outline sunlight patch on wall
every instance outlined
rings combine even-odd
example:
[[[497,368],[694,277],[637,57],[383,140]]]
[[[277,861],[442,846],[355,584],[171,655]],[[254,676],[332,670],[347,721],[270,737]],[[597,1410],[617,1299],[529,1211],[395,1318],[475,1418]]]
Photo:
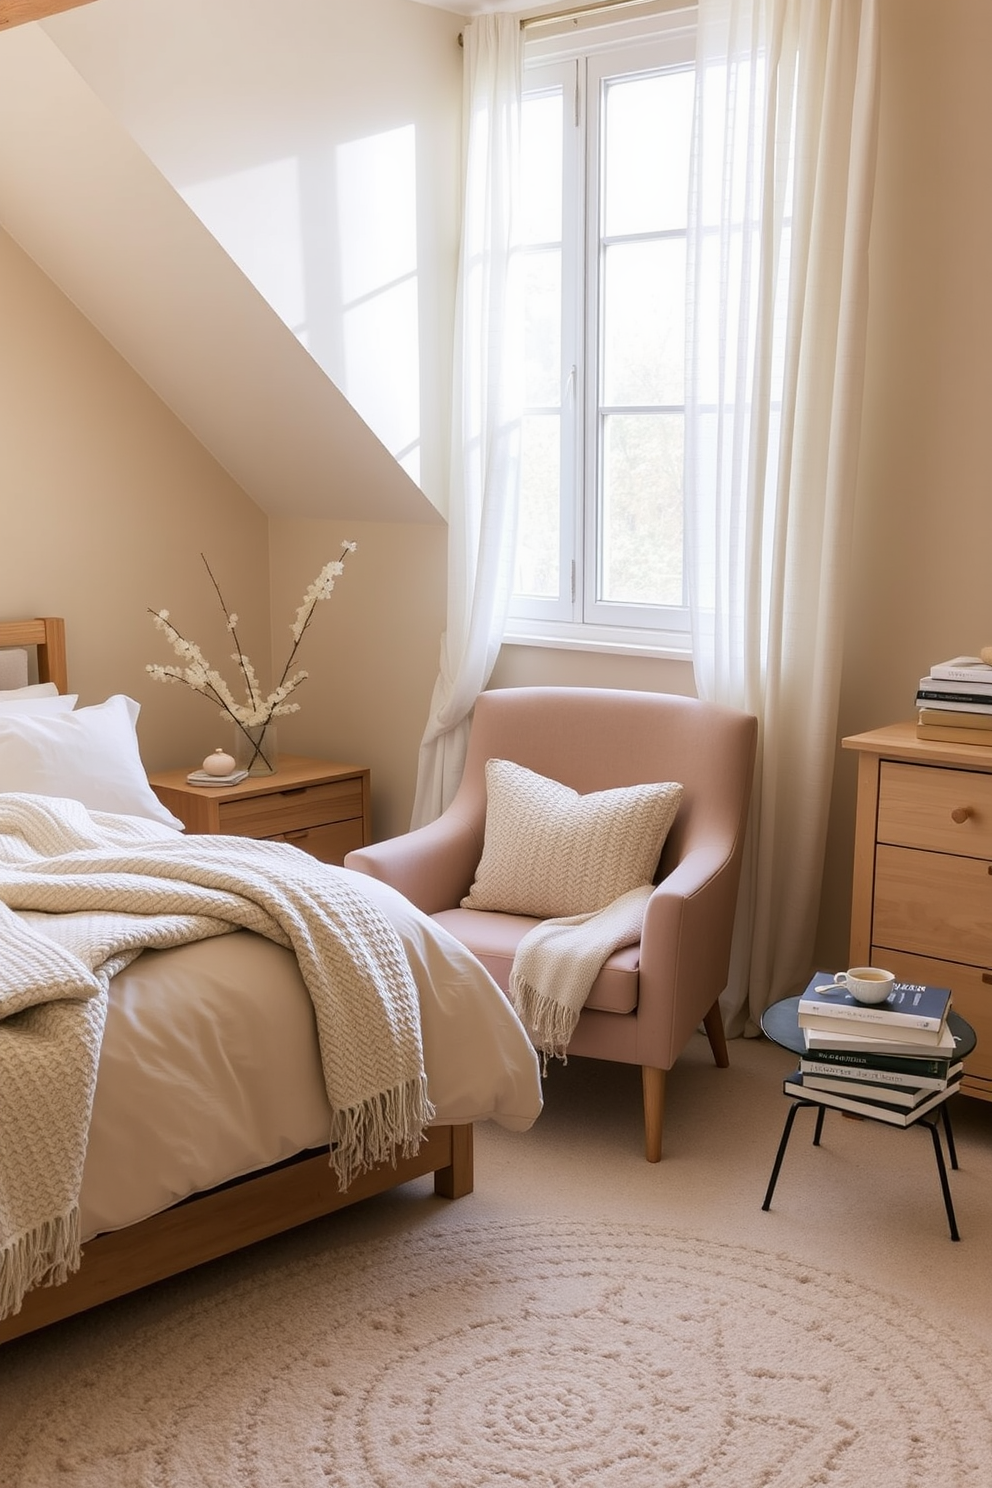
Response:
[[[419,315],[418,302],[416,140],[413,125],[340,145],[336,151],[344,368],[342,391],[411,477],[419,483],[420,427]]]
[[[183,188],[181,193],[188,206],[201,219],[288,327],[307,345],[307,319],[301,215],[299,168],[295,158],[286,158]]]
[[[416,484],[421,478],[420,348],[415,127],[410,125],[339,145],[331,156],[303,161],[291,156],[181,188],[184,199]]]

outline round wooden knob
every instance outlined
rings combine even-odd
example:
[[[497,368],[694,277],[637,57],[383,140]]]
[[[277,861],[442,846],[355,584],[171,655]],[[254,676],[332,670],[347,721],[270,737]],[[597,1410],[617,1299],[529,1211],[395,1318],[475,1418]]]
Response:
[[[960,824],[968,820],[972,814],[971,808],[967,807],[959,807],[952,810],[951,817],[954,822]]]

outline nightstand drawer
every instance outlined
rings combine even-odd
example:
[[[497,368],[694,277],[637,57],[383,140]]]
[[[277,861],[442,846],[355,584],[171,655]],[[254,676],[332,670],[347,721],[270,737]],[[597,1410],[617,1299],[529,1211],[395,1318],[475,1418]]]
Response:
[[[883,761],[880,769],[877,835],[877,841],[992,860],[992,776],[983,773]]]
[[[992,865],[975,858],[920,851],[879,844],[877,850],[871,943],[913,953],[980,966],[987,965],[992,957]]]
[[[363,809],[362,782],[360,778],[269,792],[248,798],[231,800],[219,804],[220,832],[263,838],[283,837],[290,833],[356,818],[361,833]]]
[[[341,865],[346,854],[364,845],[362,817],[349,820],[280,834],[274,840],[289,842],[326,863]]]
[[[975,1030],[978,1042],[976,1051],[992,1049],[992,970],[951,962],[937,958],[918,956],[887,948],[872,946],[871,964],[882,966],[895,972],[900,979],[950,988],[952,993],[952,1006]],[[974,1057],[966,1063],[963,1088],[966,1092],[988,1098],[992,1095],[992,1079],[986,1074],[976,1074]],[[988,1066],[980,1063],[979,1067],[987,1070]]]

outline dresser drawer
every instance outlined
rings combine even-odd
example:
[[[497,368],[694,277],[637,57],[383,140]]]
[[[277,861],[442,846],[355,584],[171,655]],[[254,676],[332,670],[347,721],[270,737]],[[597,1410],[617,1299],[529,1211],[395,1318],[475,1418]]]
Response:
[[[363,812],[362,779],[355,778],[271,792],[221,803],[219,810],[220,832],[261,838],[282,837],[292,832],[357,818],[360,831]]]
[[[873,944],[983,967],[992,966],[992,871],[984,861],[879,844],[876,851],[875,890],[871,939]]]
[[[896,844],[992,860],[992,774],[884,761],[880,766],[877,836],[879,843]]]
[[[974,1028],[977,1038],[976,1049],[966,1062],[963,1088],[967,1093],[992,1098],[992,971],[969,965],[963,965],[936,958],[913,955],[886,947],[872,946],[871,963],[893,971],[902,980],[951,988],[953,1009]]]
[[[271,840],[290,842],[323,862],[341,866],[347,853],[364,846],[362,818],[360,816],[346,821],[279,834]]]

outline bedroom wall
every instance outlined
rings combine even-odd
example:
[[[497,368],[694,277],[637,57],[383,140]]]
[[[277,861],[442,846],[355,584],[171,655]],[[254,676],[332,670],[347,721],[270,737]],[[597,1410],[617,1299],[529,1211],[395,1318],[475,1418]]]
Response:
[[[816,956],[819,965],[846,965],[849,930],[856,760],[838,741],[846,735],[912,716],[917,680],[935,660],[992,644],[992,498],[992,274],[992,91],[988,89],[987,60],[992,54],[992,9],[987,0],[944,0],[936,11],[930,0],[880,0],[882,75],[879,154],[872,236],[866,395],[834,784]],[[503,648],[491,685],[565,684],[645,687],[693,693],[691,669],[687,664],[515,647]]]
[[[842,735],[913,717],[916,683],[933,662],[992,643],[992,587],[988,578],[992,540],[992,275],[992,101],[986,60],[992,55],[992,6],[983,0],[881,0],[883,74],[879,163],[871,248],[871,287],[866,400],[840,716]],[[848,932],[856,763],[850,752],[838,752],[817,958],[843,964]]]
[[[298,691],[300,712],[279,722],[279,748],[371,767],[373,832],[377,840],[407,831],[410,822],[419,747],[439,662],[439,639],[445,623],[446,529],[414,524],[277,520],[271,524],[270,546],[274,662],[283,665],[290,626],[307,586],[327,560],[340,556],[342,540],[357,541],[359,549],[345,559],[345,570],[328,600],[319,604],[300,652],[300,663],[310,674]]]
[[[0,619],[55,613],[66,618],[70,683],[84,705],[126,691],[143,705],[138,729],[145,763],[150,769],[202,758],[217,732],[210,704],[189,692],[153,683],[144,672],[146,662],[174,660],[146,615],[146,607],[167,608],[205,650],[225,638],[200,560],[201,549],[212,557],[219,574],[242,594],[259,594],[259,607],[246,621],[246,642],[263,661],[268,655],[268,520],[119,356],[4,232],[0,234],[0,510],[4,530],[0,548]]]
[[[872,282],[866,400],[839,735],[911,716],[916,679],[937,658],[992,642],[990,591],[992,426],[986,406],[992,381],[992,200],[992,101],[982,60],[992,54],[992,9],[985,0],[944,0],[936,12],[929,0],[881,0],[882,84],[879,163],[871,255]],[[0,414],[6,506],[18,507],[18,540],[31,555],[33,571],[5,545],[0,554],[3,614],[36,608],[39,574],[48,593],[67,594],[84,634],[108,649],[96,660],[71,628],[72,659],[88,667],[94,694],[137,674],[153,653],[139,618],[145,603],[194,604],[193,627],[210,608],[164,511],[197,511],[254,588],[265,526],[217,471],[129,387],[124,402],[139,409],[155,457],[111,449],[110,396],[100,395],[101,417],[78,429],[74,402],[94,403],[89,362],[112,387],[129,382],[123,367],[107,372],[106,348],[80,345],[84,329],[45,297],[36,329],[10,286],[10,244],[0,260],[0,300],[6,317],[16,307],[19,338],[28,344],[42,334],[54,370],[51,386],[32,346],[28,389],[17,345],[0,344],[7,396]],[[307,522],[271,526],[272,613],[276,638],[330,542],[358,535],[360,560],[322,614],[308,661],[316,685],[287,738],[295,747],[352,754],[373,764],[377,788],[376,834],[404,829],[412,800],[416,752],[433,682],[443,613],[443,533],[317,531]],[[691,669],[684,663],[506,646],[491,685],[557,681],[692,691]],[[846,961],[854,806],[854,759],[838,749],[817,958],[832,964]],[[101,546],[119,552],[122,531],[138,556],[133,576],[89,584],[79,562],[99,565]],[[181,738],[160,691],[154,705],[146,687],[146,715],[161,753]],[[71,496],[95,450],[99,459],[85,489],[96,515],[74,510]],[[453,282],[452,257],[437,265],[438,305]],[[150,511],[136,517],[132,491],[155,487]],[[349,620],[346,664],[338,626]],[[157,571],[167,594],[149,593]],[[367,57],[370,35],[361,29],[360,47]],[[205,704],[190,698],[189,721]],[[15,284],[31,280],[21,263]],[[63,374],[65,354],[77,375]]]
[[[125,0],[104,0],[48,19],[43,29],[294,333],[386,447],[440,510],[446,511],[448,420],[454,277],[458,247],[461,63],[458,15],[407,0],[282,0],[278,7],[259,0]]]

